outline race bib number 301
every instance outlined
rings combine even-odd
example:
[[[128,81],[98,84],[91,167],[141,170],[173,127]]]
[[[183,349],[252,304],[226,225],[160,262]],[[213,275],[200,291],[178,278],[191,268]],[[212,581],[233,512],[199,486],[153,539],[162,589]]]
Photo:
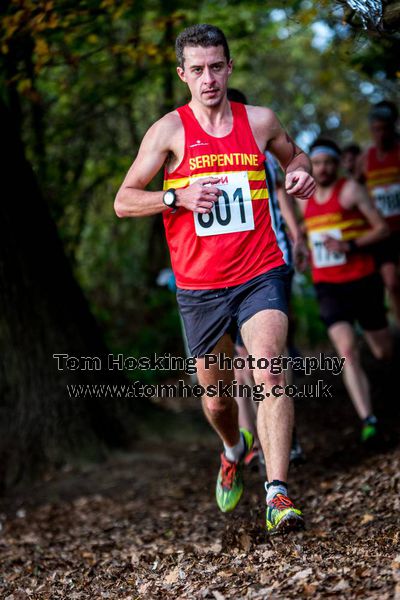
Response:
[[[215,203],[210,213],[205,214],[193,213],[196,233],[199,236],[207,236],[251,230],[254,230],[254,220],[251,194],[247,171],[241,172],[215,174],[221,180],[215,185],[223,192]],[[192,178],[190,183],[193,183],[198,178]]]
[[[315,267],[320,268],[343,265],[347,262],[346,253],[332,252],[327,249],[325,245],[325,241],[328,236],[337,239],[342,239],[341,231],[337,229],[332,229],[322,232],[310,232],[310,239],[312,250],[312,256]]]

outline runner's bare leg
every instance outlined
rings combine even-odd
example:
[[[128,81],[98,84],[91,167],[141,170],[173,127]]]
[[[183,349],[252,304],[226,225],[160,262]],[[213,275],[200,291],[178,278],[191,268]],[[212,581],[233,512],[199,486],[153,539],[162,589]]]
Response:
[[[400,326],[400,287],[399,266],[392,263],[385,263],[381,265],[380,271],[384,284],[385,288],[387,289],[392,310],[398,326]]]
[[[238,407],[234,398],[230,397],[213,397],[203,396],[202,401],[203,409],[207,419],[222,440],[227,446],[232,447],[236,445],[239,441],[240,437],[238,421]],[[209,368],[205,370],[204,363],[204,358],[197,358],[197,373],[199,384],[205,387],[209,385],[217,385],[218,380],[222,380],[224,384],[231,384],[233,379],[233,370],[229,369],[220,370],[218,365],[213,365]],[[216,346],[209,354],[217,354],[222,353],[231,358],[233,357],[234,347],[230,336],[226,334],[221,338]]]
[[[372,412],[372,407],[370,397],[370,391],[368,379],[361,364],[356,336],[353,328],[348,322],[337,322],[328,329],[328,333],[331,340],[339,357],[344,357],[345,361],[343,369],[343,376],[346,387],[358,415],[362,419],[367,418]]]
[[[258,433],[264,455],[266,459],[268,481],[274,480],[287,481],[288,469],[294,419],[294,411],[293,400],[285,396],[275,397],[271,395],[259,403],[258,416]],[[282,311],[270,309],[258,312],[242,325],[241,333],[247,350],[255,359],[262,358],[270,359],[276,356],[283,355],[287,337],[288,319]],[[286,386],[284,372],[277,375],[272,375],[269,369],[254,369],[253,374],[256,384],[264,384],[264,393],[269,392],[274,385]]]
[[[239,409],[239,425],[252,433],[255,439],[255,447],[259,447],[259,444],[256,421],[257,423],[257,405],[253,400],[250,393],[249,397],[240,395],[236,397],[236,399]],[[252,388],[254,384],[252,372],[247,366],[243,369],[234,369],[234,377],[238,384],[239,385],[246,385]],[[244,346],[236,346],[236,355],[247,360],[248,352]]]
[[[374,331],[364,331],[364,336],[369,346],[372,353],[376,359],[381,360],[390,360],[393,355],[393,340],[390,331],[387,326],[386,328]]]

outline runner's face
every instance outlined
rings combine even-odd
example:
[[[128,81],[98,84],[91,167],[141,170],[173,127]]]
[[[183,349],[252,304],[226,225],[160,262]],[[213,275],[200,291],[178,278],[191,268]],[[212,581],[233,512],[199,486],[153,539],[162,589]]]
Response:
[[[193,99],[208,107],[218,106],[225,96],[229,77],[232,71],[232,60],[227,62],[222,46],[203,48],[199,46],[193,47],[184,47],[184,69],[178,66],[177,71],[180,79],[188,85]]]
[[[342,164],[343,168],[346,172],[350,174],[354,174],[357,162],[357,155],[352,152],[346,152],[342,154]]]
[[[390,122],[378,120],[373,120],[370,124],[370,128],[371,136],[375,144],[379,148],[383,148],[392,142],[395,136],[395,131],[393,126]]]
[[[328,154],[320,153],[311,159],[313,168],[313,176],[317,184],[322,187],[326,187],[329,186],[336,180],[338,171],[338,163],[333,157]]]

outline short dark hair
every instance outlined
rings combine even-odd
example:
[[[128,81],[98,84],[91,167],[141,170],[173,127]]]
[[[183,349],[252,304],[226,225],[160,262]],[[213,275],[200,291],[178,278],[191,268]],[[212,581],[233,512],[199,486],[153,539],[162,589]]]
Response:
[[[204,48],[222,46],[228,63],[230,59],[230,53],[228,44],[225,36],[221,29],[215,26],[207,24],[201,24],[197,25],[191,26],[181,32],[177,37],[175,47],[178,64],[182,68],[184,68],[184,48],[188,46],[193,47],[199,46]]]
[[[311,144],[309,152],[311,153],[313,149],[320,146],[330,148],[335,151],[338,155],[338,158],[341,154],[341,151],[339,147],[333,140],[327,138],[323,138],[321,137],[319,138],[318,138]]]
[[[388,122],[395,124],[398,118],[398,110],[396,105],[392,101],[384,100],[373,105],[370,111],[369,116],[369,120],[372,121],[378,120]]]
[[[358,144],[354,143],[353,143],[346,145],[342,150],[342,154],[349,153],[355,155],[353,156],[357,156],[361,154],[361,148]]]
[[[246,104],[248,103],[245,94],[239,90],[234,88],[228,88],[227,91],[227,96],[228,100],[235,102]]]

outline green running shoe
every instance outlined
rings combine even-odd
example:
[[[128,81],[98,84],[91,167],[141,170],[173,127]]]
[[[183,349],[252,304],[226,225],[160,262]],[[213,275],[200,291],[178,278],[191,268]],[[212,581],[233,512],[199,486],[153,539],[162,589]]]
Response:
[[[372,424],[366,424],[362,426],[361,437],[361,441],[364,443],[368,442],[373,439],[376,438],[377,434],[377,429],[376,425]]]
[[[375,415],[371,415],[365,419],[364,419],[362,428],[361,433],[361,442],[368,444],[376,441],[378,434],[378,423]]]
[[[254,440],[253,435],[248,431],[244,429],[240,429],[240,433],[243,437],[245,446],[245,452],[241,460],[237,462],[230,462],[222,452],[221,457],[221,466],[218,475],[216,487],[216,498],[217,504],[222,512],[230,512],[236,507],[243,493],[243,465],[247,455],[252,451]]]
[[[291,500],[287,496],[280,493],[277,493],[267,505],[266,514],[266,520],[267,532],[272,535],[294,531],[304,528],[304,522],[301,511],[295,508]]]

